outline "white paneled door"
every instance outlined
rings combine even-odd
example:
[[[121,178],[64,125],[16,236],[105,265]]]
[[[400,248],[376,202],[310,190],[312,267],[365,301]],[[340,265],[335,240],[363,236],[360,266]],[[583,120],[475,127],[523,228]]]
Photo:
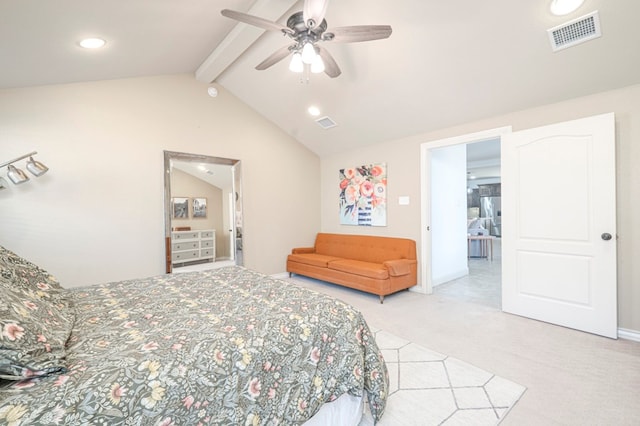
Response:
[[[507,312],[612,338],[617,338],[615,153],[614,114],[612,113],[503,135],[502,142],[502,213],[503,232],[502,309]]]

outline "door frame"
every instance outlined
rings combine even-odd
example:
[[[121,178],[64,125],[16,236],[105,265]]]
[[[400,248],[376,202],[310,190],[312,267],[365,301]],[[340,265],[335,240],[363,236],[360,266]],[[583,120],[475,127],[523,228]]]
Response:
[[[432,276],[431,275],[432,241],[430,229],[431,219],[431,193],[430,164],[432,155],[431,150],[437,148],[483,141],[493,139],[500,138],[504,135],[512,132],[512,125],[496,128],[423,143],[420,145],[421,203],[421,277],[420,284],[411,289],[419,293],[432,294],[433,290]]]

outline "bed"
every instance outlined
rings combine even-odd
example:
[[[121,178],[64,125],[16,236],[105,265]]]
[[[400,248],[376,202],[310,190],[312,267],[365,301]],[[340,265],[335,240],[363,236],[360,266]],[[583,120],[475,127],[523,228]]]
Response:
[[[44,270],[0,246],[0,424],[68,424],[165,425],[176,424],[273,425],[332,424],[318,419],[321,414],[340,401],[364,401],[374,423],[383,415],[388,391],[387,368],[366,322],[357,310],[341,301],[235,265],[208,271],[166,275],[66,290]]]

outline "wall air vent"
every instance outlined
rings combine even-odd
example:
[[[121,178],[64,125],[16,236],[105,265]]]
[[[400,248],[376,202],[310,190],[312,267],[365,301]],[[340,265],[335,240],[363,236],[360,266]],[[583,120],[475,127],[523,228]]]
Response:
[[[332,119],[327,116],[323,117],[322,117],[315,120],[322,128],[327,129],[337,126],[337,125]]]
[[[573,20],[559,26],[547,30],[553,51],[557,51],[600,37],[601,33],[598,11],[595,11],[589,14]]]

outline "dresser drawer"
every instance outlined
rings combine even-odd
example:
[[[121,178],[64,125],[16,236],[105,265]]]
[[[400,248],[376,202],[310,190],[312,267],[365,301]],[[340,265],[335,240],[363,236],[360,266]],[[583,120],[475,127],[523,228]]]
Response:
[[[200,245],[201,248],[206,248],[213,247],[214,245],[214,241],[212,240],[201,240]]]
[[[207,238],[213,238],[214,234],[214,231],[202,231],[200,234],[200,238],[204,239]]]
[[[200,256],[203,258],[213,258],[214,256],[214,252],[213,248],[209,248],[207,249],[202,249],[200,252]]]
[[[195,231],[191,232],[188,232],[172,233],[172,240],[181,240],[194,239],[198,239],[199,237],[199,232]]]
[[[174,262],[178,262],[187,261],[199,258],[199,250],[188,250],[190,251],[174,252],[172,254],[172,261]]]
[[[172,245],[172,251],[180,251],[199,248],[199,242],[197,241],[186,241],[182,242],[174,243]]]

